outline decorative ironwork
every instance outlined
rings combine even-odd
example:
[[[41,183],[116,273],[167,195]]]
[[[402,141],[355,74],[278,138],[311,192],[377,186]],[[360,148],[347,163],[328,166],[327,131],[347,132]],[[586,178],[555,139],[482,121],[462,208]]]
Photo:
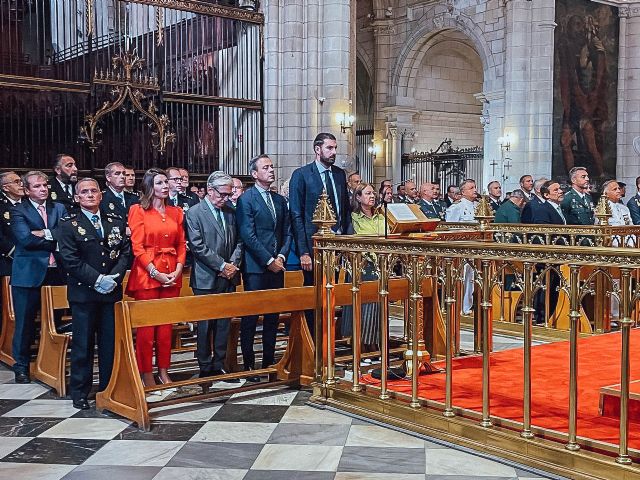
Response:
[[[85,0],[86,22],[86,28],[87,36],[93,36],[95,32],[94,28],[95,22],[95,15],[94,10],[95,4],[95,0]]]
[[[175,141],[176,135],[169,130],[170,118],[165,114],[158,115],[156,106],[153,101],[149,101],[148,108],[144,107],[142,103],[145,97],[144,91],[159,92],[158,78],[147,75],[143,75],[142,70],[146,62],[136,54],[135,48],[133,52],[122,52],[112,59],[113,71],[95,71],[93,83],[114,86],[111,91],[114,101],[104,101],[101,107],[93,114],[85,115],[85,125],[80,128],[80,138],[88,144],[89,148],[94,152],[100,144],[100,140],[96,140],[96,134],[102,133],[98,125],[102,118],[122,107],[127,98],[134,108],[149,120],[148,126],[151,130],[152,140],[152,146],[161,154],[165,153],[167,144]]]
[[[161,7],[155,7],[156,21],[156,28],[157,32],[156,37],[156,46],[162,46],[164,42],[164,9]]]
[[[262,24],[264,21],[264,17],[261,13],[245,9],[207,3],[196,0],[129,0],[133,3],[136,3],[179,10],[195,13],[243,21],[251,23]]]

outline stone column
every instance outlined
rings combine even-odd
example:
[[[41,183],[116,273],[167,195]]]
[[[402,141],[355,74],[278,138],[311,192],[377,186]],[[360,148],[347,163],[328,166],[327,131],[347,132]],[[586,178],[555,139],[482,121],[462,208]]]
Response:
[[[627,200],[635,193],[635,179],[640,173],[640,156],[633,146],[633,140],[640,135],[640,48],[640,2],[619,7],[620,22],[619,39],[618,101],[617,112],[617,158],[616,179],[627,183]]]
[[[336,114],[344,112],[348,115],[353,112],[350,66],[352,62],[351,43],[351,30],[352,12],[349,0],[265,0],[262,7],[265,14],[264,41],[265,63],[264,67],[265,145],[266,153],[273,155],[277,166],[277,175],[279,183],[289,178],[294,169],[313,160],[312,142],[315,136],[322,131],[333,133],[338,139],[339,155],[337,161],[338,166],[353,156],[354,132],[352,128],[342,135],[335,119]]]

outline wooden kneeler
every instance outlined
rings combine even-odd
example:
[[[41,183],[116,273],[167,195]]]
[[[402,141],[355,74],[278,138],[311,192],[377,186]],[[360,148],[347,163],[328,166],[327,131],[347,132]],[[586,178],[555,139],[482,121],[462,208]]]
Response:
[[[15,314],[13,308],[12,296],[9,276],[1,277],[2,305],[2,327],[0,331],[0,361],[1,361],[11,367],[15,362],[12,356],[12,341],[15,328]]]
[[[126,301],[117,303],[115,313],[115,355],[111,380],[107,388],[95,396],[98,410],[108,410],[136,422],[140,428],[146,431],[150,429],[149,409],[174,404],[200,400],[276,385],[311,382],[314,367],[313,342],[305,321],[304,310],[314,307],[315,298],[313,286],[260,291],[243,292],[141,301]],[[211,377],[197,378],[144,388],[138,369],[133,340],[133,329],[145,326],[155,326],[169,323],[188,322],[266,314],[280,312],[292,312],[289,340],[285,354],[278,364],[266,369],[232,373]],[[207,384],[211,382],[267,374],[270,382],[263,382],[232,389],[220,390],[161,401],[148,404],[145,397],[150,392],[175,387],[182,387]],[[179,319],[173,322],[169,321],[168,317]]]

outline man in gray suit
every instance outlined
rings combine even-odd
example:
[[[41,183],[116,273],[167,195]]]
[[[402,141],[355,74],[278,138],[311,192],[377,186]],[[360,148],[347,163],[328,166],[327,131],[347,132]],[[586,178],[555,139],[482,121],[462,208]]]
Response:
[[[242,241],[237,237],[236,218],[233,210],[226,204],[232,192],[233,180],[225,172],[217,171],[211,174],[207,181],[207,194],[203,201],[191,207],[186,213],[187,235],[194,261],[190,278],[190,285],[195,295],[233,292],[240,281],[239,268],[242,256]],[[223,374],[229,328],[230,319],[198,321],[197,330],[197,348],[196,355],[200,369],[200,377]],[[212,342],[214,347],[213,355],[211,348]]]

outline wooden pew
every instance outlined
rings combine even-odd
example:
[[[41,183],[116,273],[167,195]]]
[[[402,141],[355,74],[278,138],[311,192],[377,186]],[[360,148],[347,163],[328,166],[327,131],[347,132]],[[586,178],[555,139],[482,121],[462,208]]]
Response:
[[[116,303],[116,335],[115,356],[112,377],[107,389],[97,394],[96,401],[98,410],[108,410],[134,421],[144,430],[150,430],[150,409],[168,405],[205,399],[274,385],[289,384],[309,384],[312,380],[314,365],[313,341],[305,321],[304,310],[315,308],[315,287],[298,287],[271,290],[152,300],[141,302],[127,301]],[[285,354],[278,364],[265,369],[174,382],[153,387],[144,387],[139,374],[133,341],[133,329],[144,326],[155,326],[167,323],[167,312],[171,312],[172,317],[185,321],[196,322],[211,319],[229,318],[281,312],[291,312],[290,334]],[[202,386],[214,381],[248,377],[256,375],[269,375],[269,383],[262,382],[227,390],[220,390],[149,403],[145,400],[148,393],[174,387]],[[391,280],[389,288],[390,301],[408,298],[407,280]],[[362,302],[366,303],[378,300],[378,282],[364,282],[361,288]],[[335,287],[336,306],[351,304],[351,284],[342,284]]]
[[[12,356],[12,341],[15,328],[15,314],[13,309],[12,296],[10,285],[10,276],[1,277],[2,309],[2,329],[0,332],[0,361],[1,361],[11,367],[15,362]]]

